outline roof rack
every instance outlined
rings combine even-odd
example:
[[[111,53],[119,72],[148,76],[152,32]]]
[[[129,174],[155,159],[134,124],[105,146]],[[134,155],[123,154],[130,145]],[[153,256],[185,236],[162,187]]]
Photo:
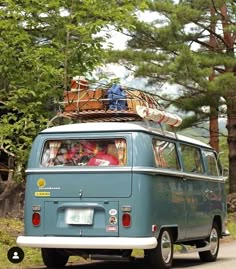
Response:
[[[173,115],[162,110],[155,95],[145,91],[124,87],[118,84],[103,85],[97,83],[95,84],[88,81],[83,77],[79,76],[72,78],[70,90],[64,91],[63,96],[63,101],[59,102],[60,110],[55,117],[52,118],[48,124],[49,127],[56,118],[65,118],[81,122],[119,122],[142,121],[148,122],[149,120],[154,121],[160,125],[163,123],[169,124],[171,126],[178,126],[182,121],[177,115]]]
[[[94,121],[132,121],[143,120],[137,113],[136,108],[137,105],[153,108],[159,107],[159,105],[155,95],[140,90],[123,87],[117,84],[109,85],[100,85],[91,83],[83,77],[76,77],[72,80],[70,90],[63,92],[63,101],[59,103],[61,112],[57,114],[59,116],[71,118],[75,120],[77,119],[81,122]]]

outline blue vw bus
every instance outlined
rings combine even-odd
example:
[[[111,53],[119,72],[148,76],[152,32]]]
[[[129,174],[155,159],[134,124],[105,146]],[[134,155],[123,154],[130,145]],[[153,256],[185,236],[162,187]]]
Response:
[[[34,141],[28,163],[25,199],[25,233],[17,238],[18,246],[41,248],[42,258],[45,265],[49,267],[58,267],[66,265],[69,256],[76,255],[84,258],[99,259],[130,259],[133,249],[143,249],[145,261],[153,268],[164,269],[171,267],[173,258],[173,244],[182,245],[184,250],[198,252],[201,260],[205,262],[216,261],[221,237],[226,234],[226,214],[225,183],[216,153],[210,146],[194,139],[160,129],[144,123],[98,122],[96,123],[79,123],[52,127],[42,131]]]

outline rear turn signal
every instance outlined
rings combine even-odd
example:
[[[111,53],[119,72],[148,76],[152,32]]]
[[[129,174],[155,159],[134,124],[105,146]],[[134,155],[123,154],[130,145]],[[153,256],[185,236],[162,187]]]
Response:
[[[35,226],[39,226],[41,221],[41,217],[39,212],[34,212],[32,215],[32,224]]]
[[[123,213],[122,219],[122,223],[125,228],[129,228],[131,225],[131,215],[128,213]]]

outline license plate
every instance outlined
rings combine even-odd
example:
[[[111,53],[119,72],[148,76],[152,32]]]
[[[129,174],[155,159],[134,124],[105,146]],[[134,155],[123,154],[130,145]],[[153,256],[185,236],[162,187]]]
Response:
[[[92,225],[93,223],[93,218],[94,210],[91,208],[82,208],[78,209],[67,209],[66,211],[65,218],[65,222],[68,224],[87,225]]]

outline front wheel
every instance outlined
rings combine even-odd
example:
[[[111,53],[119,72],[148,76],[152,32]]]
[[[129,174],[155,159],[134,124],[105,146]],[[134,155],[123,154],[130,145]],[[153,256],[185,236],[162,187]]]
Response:
[[[53,268],[60,268],[65,266],[68,261],[69,256],[60,252],[56,249],[51,249],[43,248],[42,250],[41,248],[41,253],[44,264],[48,267]]]
[[[206,262],[212,262],[216,260],[218,255],[220,239],[220,234],[218,226],[216,223],[213,223],[213,224],[210,235],[207,241],[210,245],[210,250],[201,252],[199,252],[199,256],[201,261]]]
[[[158,244],[156,248],[148,251],[146,257],[147,261],[148,261],[152,268],[161,269],[166,269],[171,268],[173,260],[173,238],[171,232],[167,229],[163,229],[160,234],[158,240]]]

